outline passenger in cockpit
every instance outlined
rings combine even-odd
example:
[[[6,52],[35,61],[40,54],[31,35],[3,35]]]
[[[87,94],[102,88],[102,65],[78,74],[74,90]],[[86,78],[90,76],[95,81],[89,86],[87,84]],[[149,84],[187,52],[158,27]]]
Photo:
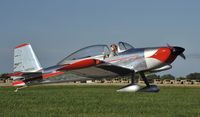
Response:
[[[118,54],[118,48],[116,44],[112,44],[111,47],[111,52],[109,56],[110,57],[117,56]]]

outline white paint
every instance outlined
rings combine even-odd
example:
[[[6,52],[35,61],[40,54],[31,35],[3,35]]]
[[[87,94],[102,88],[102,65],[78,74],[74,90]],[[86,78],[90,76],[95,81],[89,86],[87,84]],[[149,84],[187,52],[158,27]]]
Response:
[[[117,90],[117,92],[137,92],[140,88],[140,86],[135,84],[128,86],[124,88]]]
[[[25,45],[27,46],[18,47],[20,48],[15,48],[14,53],[14,72],[35,72],[41,70],[42,68],[32,48],[30,44]]]
[[[16,84],[13,86],[25,86],[25,83],[23,81],[22,83]]]
[[[162,65],[162,62],[156,59],[152,58],[145,58],[147,67],[147,69],[151,69],[159,66]]]
[[[145,50],[144,53],[144,57],[147,58],[152,56],[159,50],[157,49],[152,49],[148,50]]]
[[[162,62],[154,58],[149,58],[152,56],[159,50],[157,49],[151,49],[149,50],[145,50],[144,54],[147,66],[147,69],[150,69],[155,68],[161,65],[162,63]]]

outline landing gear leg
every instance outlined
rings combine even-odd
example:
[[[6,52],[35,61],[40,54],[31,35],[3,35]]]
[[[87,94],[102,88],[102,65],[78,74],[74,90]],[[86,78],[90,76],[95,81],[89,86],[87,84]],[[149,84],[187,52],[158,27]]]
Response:
[[[141,77],[146,85],[146,87],[150,87],[149,83],[146,77],[142,71],[141,74],[140,72]]]
[[[121,88],[122,89],[117,90],[117,92],[136,92],[140,89],[139,85],[135,84],[135,72],[134,70],[131,74],[131,84],[130,84],[126,86]]]
[[[131,74],[131,84],[135,84],[135,73],[134,70]]]
[[[14,92],[18,92],[18,90],[28,87],[27,85],[20,87],[15,89]]]
[[[147,86],[143,88],[139,91],[142,92],[159,92],[160,89],[155,85],[150,85],[144,73],[142,71],[140,74],[143,80],[146,85]]]

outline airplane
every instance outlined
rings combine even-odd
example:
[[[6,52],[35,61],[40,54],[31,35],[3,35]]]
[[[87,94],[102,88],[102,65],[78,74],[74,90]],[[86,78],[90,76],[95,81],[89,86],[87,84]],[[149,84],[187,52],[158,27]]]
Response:
[[[145,74],[146,73],[158,72],[168,70],[172,68],[172,64],[177,57],[177,56],[181,56],[184,60],[186,56],[182,53],[186,50],[182,47],[166,45],[168,46],[157,47],[135,48],[131,45],[125,42],[119,42],[119,43],[111,45],[111,47],[103,44],[101,45],[94,45],[83,48],[71,54],[59,62],[55,65],[47,68],[42,68],[32,48],[31,44],[22,44],[15,47],[14,52],[14,72],[7,75],[13,80],[12,85],[15,86],[20,86],[14,91],[16,92],[20,89],[36,84],[48,83],[52,82],[50,79],[60,75],[67,74],[74,74],[81,77],[68,77],[60,81],[61,82],[81,81],[98,79],[97,80],[110,78],[115,78],[118,76],[131,76],[131,83],[128,85],[117,90],[119,92],[159,92],[160,90],[158,86],[150,84]],[[135,83],[135,74],[139,74],[143,80],[146,86],[142,88],[142,87]]]

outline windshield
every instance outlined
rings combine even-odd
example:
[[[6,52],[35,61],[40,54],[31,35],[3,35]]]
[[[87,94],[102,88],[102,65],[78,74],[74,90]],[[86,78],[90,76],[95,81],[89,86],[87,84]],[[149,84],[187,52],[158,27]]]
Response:
[[[122,51],[123,50],[127,50],[135,47],[133,47],[133,46],[125,42],[119,42],[118,45],[120,50]]]
[[[86,58],[95,56],[99,55],[103,55],[108,53],[110,52],[108,46],[106,45],[92,45],[94,46],[89,46],[81,49],[73,53],[64,59],[65,60],[74,60]]]

